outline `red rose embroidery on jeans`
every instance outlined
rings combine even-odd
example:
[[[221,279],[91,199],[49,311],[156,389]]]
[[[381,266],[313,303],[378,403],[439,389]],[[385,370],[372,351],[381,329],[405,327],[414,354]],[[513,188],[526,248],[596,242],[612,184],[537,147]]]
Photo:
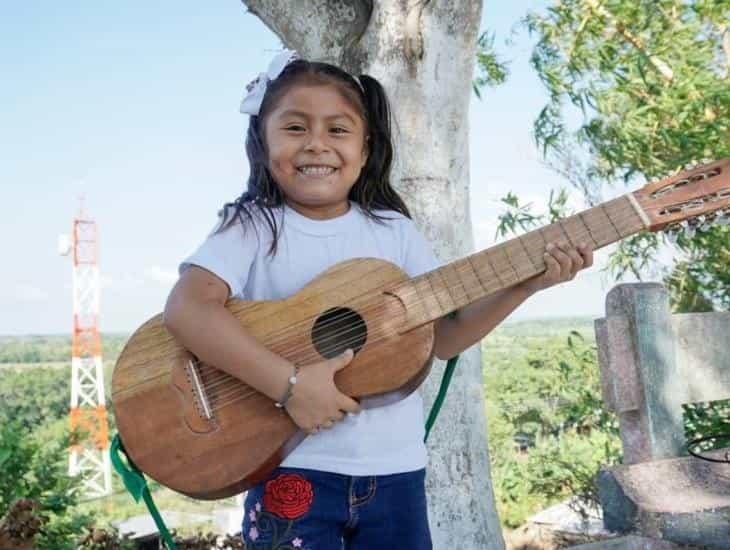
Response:
[[[266,482],[263,499],[265,509],[283,518],[292,520],[302,516],[310,509],[313,498],[313,492],[311,483],[298,474],[281,474],[274,479]]]

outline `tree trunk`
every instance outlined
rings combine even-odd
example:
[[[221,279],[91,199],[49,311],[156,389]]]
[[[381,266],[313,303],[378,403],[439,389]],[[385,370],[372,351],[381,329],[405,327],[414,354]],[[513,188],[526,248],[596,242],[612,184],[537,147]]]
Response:
[[[407,203],[418,225],[433,243],[440,258],[446,262],[474,251],[469,206],[468,111],[478,29],[481,16],[481,0],[455,0],[435,3],[428,0],[338,0],[298,0],[294,2],[243,0],[245,5],[290,48],[307,58],[336,64],[355,74],[368,74],[377,78],[387,91],[393,109],[395,157],[392,182]],[[428,442],[430,459],[427,478],[430,522],[435,549],[500,549],[504,547],[492,489],[487,446],[480,347],[476,345],[462,355],[445,402]],[[423,388],[428,411],[438,388],[445,363],[438,361]]]

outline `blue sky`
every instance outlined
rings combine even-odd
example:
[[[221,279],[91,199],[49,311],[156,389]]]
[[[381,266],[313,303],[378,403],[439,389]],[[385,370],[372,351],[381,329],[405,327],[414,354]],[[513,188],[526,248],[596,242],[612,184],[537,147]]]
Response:
[[[214,221],[217,208],[242,192],[248,169],[242,142],[248,119],[237,112],[243,88],[281,46],[277,38],[237,0],[206,2],[187,0],[64,3],[45,1],[2,3],[0,7],[0,62],[4,72],[0,95],[0,224],[5,262],[0,274],[0,334],[63,333],[71,330],[71,261],[57,254],[58,234],[69,233],[80,195],[84,195],[87,212],[99,223],[102,331],[129,332],[161,309],[176,276],[176,264],[202,240]],[[497,199],[510,191],[544,204],[550,188],[566,184],[542,163],[531,134],[532,121],[546,101],[544,92],[528,62],[533,40],[519,27],[511,45],[504,42],[527,9],[540,9],[544,2],[484,2],[482,28],[496,31],[498,49],[512,65],[508,83],[471,102],[471,210],[476,246],[480,249],[493,244]],[[610,279],[595,267],[572,283],[535,295],[514,314],[512,319],[580,315],[600,315]]]

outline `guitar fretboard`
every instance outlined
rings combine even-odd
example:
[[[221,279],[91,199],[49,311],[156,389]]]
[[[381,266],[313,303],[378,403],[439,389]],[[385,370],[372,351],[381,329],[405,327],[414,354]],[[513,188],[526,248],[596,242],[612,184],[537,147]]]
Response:
[[[513,286],[543,272],[546,268],[543,256],[547,243],[560,242],[576,246],[582,243],[590,244],[596,250],[646,228],[629,195],[625,195],[489,248],[447,264],[437,269],[399,284],[392,292],[400,297],[405,303],[409,312],[409,329],[435,320],[464,306],[496,292]]]

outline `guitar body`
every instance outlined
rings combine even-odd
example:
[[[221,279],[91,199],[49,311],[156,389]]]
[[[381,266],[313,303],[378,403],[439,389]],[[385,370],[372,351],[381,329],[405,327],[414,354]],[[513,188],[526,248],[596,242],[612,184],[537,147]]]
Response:
[[[112,398],[116,422],[125,450],[138,467],[158,482],[179,492],[200,499],[217,499],[240,493],[261,480],[286,457],[305,436],[284,411],[275,407],[272,400],[222,371],[201,363],[165,329],[161,314],[143,324],[127,342],[115,366],[112,381]],[[397,265],[378,259],[354,259],[333,266],[294,295],[284,300],[260,301],[229,300],[226,307],[259,342],[304,369],[307,365],[335,356],[351,346],[357,353],[351,363],[334,377],[340,391],[360,401],[364,408],[396,402],[415,390],[427,375],[433,358],[434,331],[432,322],[410,329],[407,304],[388,290],[409,278]]]

